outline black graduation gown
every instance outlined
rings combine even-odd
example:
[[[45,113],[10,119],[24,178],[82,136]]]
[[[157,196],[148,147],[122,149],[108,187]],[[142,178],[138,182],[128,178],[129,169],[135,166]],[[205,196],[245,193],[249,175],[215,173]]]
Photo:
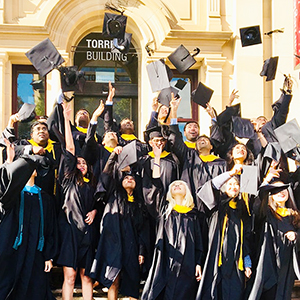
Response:
[[[244,271],[239,270],[238,263],[241,251],[242,249],[242,259],[249,254],[250,222],[249,218],[243,218],[243,231],[241,231],[241,221],[238,210],[228,206],[230,199],[219,199],[218,192],[214,190],[211,181],[205,184],[199,192],[198,195],[211,211],[209,222],[209,233],[208,252],[206,258],[202,276],[196,299],[198,300],[221,299],[229,299],[238,300],[243,299],[245,280]],[[221,246],[222,230],[226,213],[228,217],[225,229],[222,250],[222,265],[218,267]],[[243,246],[241,250],[241,232],[243,235]]]
[[[299,230],[293,226],[291,217],[287,216],[280,219],[276,218],[269,207],[267,207],[267,211],[265,216],[256,220],[257,241],[256,243],[258,252],[254,261],[254,272],[251,279],[248,283],[247,289],[248,291],[246,296],[248,300],[261,299],[262,295],[267,299],[282,300],[286,300],[291,299],[292,290],[296,276],[300,279],[300,271],[298,263],[297,239],[299,243]],[[284,236],[287,231],[297,231],[297,237],[296,241],[291,242]],[[262,205],[266,205],[265,201],[264,199]]]
[[[57,245],[56,232],[57,228],[53,202],[48,194],[41,192],[43,208],[44,228],[44,246],[42,251],[37,250],[40,234],[40,228],[41,212],[38,195],[24,192],[24,212],[22,242],[16,251],[13,247],[18,233],[19,224],[20,200],[19,196],[22,189],[34,170],[33,165],[28,160],[20,158],[11,164],[1,166],[1,193],[0,204],[2,211],[0,221],[0,285],[0,299],[21,300],[41,300],[54,299],[50,289],[49,280],[49,273],[44,273],[45,261],[53,259],[56,254]],[[10,197],[8,202],[6,197]]]
[[[177,156],[179,160],[181,165],[180,169],[182,170],[181,179],[187,183],[189,187],[195,201],[195,205],[197,205],[197,197],[196,193],[204,184],[206,182],[226,171],[226,161],[220,158],[218,158],[213,161],[204,162],[199,156],[198,152],[194,149],[188,148],[187,146],[183,141],[182,136],[179,130],[178,125],[171,125],[170,129],[172,133],[169,137],[168,141],[170,142],[172,152]]]
[[[112,153],[102,175],[105,188],[108,192],[108,202],[106,205],[100,227],[100,238],[95,258],[91,272],[91,277],[97,280],[105,286],[109,288],[121,271],[121,276],[120,293],[129,297],[139,298],[139,288],[141,269],[138,260],[138,255],[143,255],[146,263],[149,258],[149,246],[149,228],[147,214],[140,198],[139,193],[136,186],[134,193],[134,202],[128,202],[126,193],[120,191],[121,179],[121,175],[118,171],[116,162],[117,158],[116,153]]]
[[[151,215],[157,219],[157,231],[155,249],[151,268],[144,287],[141,299],[145,300],[164,299],[175,299],[182,300],[195,298],[198,285],[195,276],[195,269],[197,264],[201,265],[202,255],[203,250],[200,225],[197,218],[198,212],[194,209],[186,213],[179,213],[173,210],[167,218],[164,213],[166,208],[162,186],[160,179],[149,179],[148,183],[144,187],[143,192],[147,207]]]
[[[94,189],[91,184],[84,182],[81,186],[77,183],[77,179],[74,172],[76,168],[77,158],[67,151],[64,158],[65,175],[61,182],[62,190],[64,197],[64,203],[61,211],[59,215],[59,220],[60,252],[57,259],[58,264],[76,269],[77,267],[86,269],[86,275],[91,266],[94,257],[95,241],[95,221],[91,225],[85,224],[86,214],[95,208],[94,193]]]
[[[168,190],[170,183],[176,180],[180,179],[180,167],[178,159],[173,153],[169,153],[167,156],[160,159],[161,180],[164,192],[166,194]],[[144,178],[151,178],[154,160],[150,155],[146,155],[142,157],[141,157],[139,161],[139,168],[142,180],[144,181]]]
[[[53,152],[45,151],[45,156],[47,159],[47,165],[39,165],[38,170],[38,175],[35,182],[40,188],[51,196],[56,194],[56,171],[58,167],[60,161],[61,153],[61,146],[57,143],[53,143]],[[15,139],[14,143],[16,147],[16,158],[24,154],[25,146],[31,145],[30,142],[24,139],[20,140]],[[6,128],[3,132],[3,134],[6,138],[7,134],[14,135],[14,129],[10,128]]]

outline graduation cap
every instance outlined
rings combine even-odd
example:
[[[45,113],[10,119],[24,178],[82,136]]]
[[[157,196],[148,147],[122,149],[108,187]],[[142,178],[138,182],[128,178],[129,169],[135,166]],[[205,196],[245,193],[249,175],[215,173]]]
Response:
[[[129,51],[132,37],[132,34],[130,33],[126,33],[125,31],[124,38],[125,39],[121,39],[115,38],[113,40],[113,47],[111,50],[111,52],[116,53],[126,53]]]
[[[83,92],[83,89],[86,81],[84,77],[84,72],[82,71],[78,71],[78,67],[76,66],[71,66],[67,67],[60,67],[59,69],[61,77],[61,83],[62,91],[65,92],[71,91],[78,92]]]
[[[35,117],[34,108],[35,110],[36,105],[34,104],[24,103],[18,112],[19,116],[19,121],[24,123],[32,121]]]
[[[298,148],[300,147],[300,129],[296,119],[294,119],[290,121],[275,129],[274,131],[282,149],[284,153],[286,153],[293,149]]]
[[[279,193],[281,191],[289,188],[290,186],[289,184],[285,184],[280,182],[282,184],[273,184],[275,183],[263,185],[260,188],[260,192],[264,192],[272,195],[275,194]]]
[[[186,85],[187,83],[188,82],[182,79],[178,79],[175,85],[175,87],[181,90],[183,90],[183,89]]]
[[[255,135],[255,133],[253,125],[250,120],[251,119],[244,119],[238,116],[233,116],[232,118],[232,122],[233,126],[232,131],[234,134],[236,136],[240,138],[253,138]]]
[[[46,39],[34,47],[26,53],[25,54],[27,57],[29,59],[40,75],[42,77],[46,75],[52,70],[56,68],[64,62],[64,60],[55,47],[48,37],[47,39]]]
[[[203,83],[199,82],[197,89],[192,92],[192,100],[199,105],[200,105],[205,108],[207,107],[207,104],[210,100],[214,91],[205,85]]]
[[[122,14],[120,15],[109,13],[105,13],[104,17],[103,28],[103,35],[106,35],[115,38],[123,39],[124,41],[125,29],[126,29],[127,17]]]
[[[258,176],[258,170],[257,166],[254,166],[244,165],[242,171],[240,178],[240,192],[242,192],[254,195],[257,193],[258,189],[258,184],[257,180]]]
[[[44,89],[44,85],[43,80],[35,80],[34,82],[33,80],[30,84],[34,90],[42,90]]]
[[[170,106],[170,101],[172,100],[172,96],[171,93],[173,93],[175,98],[177,98],[179,97],[178,90],[176,88],[172,87],[167,87],[169,88],[164,88],[159,94],[157,98],[159,103],[160,103],[168,107]]]
[[[258,26],[252,26],[250,27],[240,28],[240,35],[241,39],[242,47],[249,46],[262,43],[261,38],[260,27]]]
[[[264,61],[264,63],[262,71],[260,72],[260,76],[267,76],[267,77],[266,81],[270,81],[275,79],[276,72],[278,63],[278,58],[280,57],[276,56],[278,57],[272,57]]]
[[[129,166],[137,162],[137,157],[136,140],[135,140],[133,141],[132,141],[125,146],[124,145],[122,152],[118,155],[118,159],[119,167],[118,165],[119,170],[121,170],[125,168],[127,166]]]
[[[147,142],[148,143],[150,139],[151,139],[155,137],[163,137],[162,131],[160,130],[162,130],[160,126],[157,126],[149,128],[145,131],[144,132],[144,138],[145,142]]]
[[[233,106],[227,106],[225,110],[218,115],[217,118],[218,123],[220,126],[227,123],[232,120],[232,117],[235,116],[241,116],[241,110],[240,103],[237,104]]]
[[[192,55],[191,55],[189,51],[182,45],[180,45],[175,51],[168,56],[168,58],[178,71],[181,73],[185,72],[187,70],[197,62],[194,58],[199,52],[200,54],[200,48],[196,48],[193,50],[197,52]]]
[[[160,60],[158,60],[151,63],[146,66],[151,86],[152,92],[160,91],[171,86],[169,80],[165,63]]]
[[[165,60],[164,59],[160,59],[160,60],[165,66],[167,73],[167,75],[170,82],[173,77],[173,73],[169,66],[165,64]]]

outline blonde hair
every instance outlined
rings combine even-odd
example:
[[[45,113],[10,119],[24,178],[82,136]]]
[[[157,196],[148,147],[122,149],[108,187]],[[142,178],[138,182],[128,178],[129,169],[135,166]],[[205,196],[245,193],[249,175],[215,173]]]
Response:
[[[175,184],[179,182],[184,184],[186,188],[186,192],[182,205],[190,208],[194,208],[194,202],[193,197],[187,184],[187,183],[181,180],[175,180],[177,181],[173,181],[169,186],[168,192],[165,200],[169,202],[165,213],[166,217],[167,218],[170,214],[172,210],[176,204],[176,200],[172,197],[171,190],[174,184]]]

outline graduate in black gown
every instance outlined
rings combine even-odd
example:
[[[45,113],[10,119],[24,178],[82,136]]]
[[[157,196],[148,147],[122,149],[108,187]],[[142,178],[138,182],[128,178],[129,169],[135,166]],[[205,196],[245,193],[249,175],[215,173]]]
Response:
[[[66,149],[64,149],[64,176],[60,179],[64,198],[62,210],[59,216],[60,250],[57,260],[57,264],[62,265],[64,273],[64,281],[62,291],[63,299],[73,299],[73,290],[76,276],[78,269],[80,274],[82,285],[82,291],[84,299],[93,299],[92,279],[88,275],[94,257],[95,241],[95,230],[93,221],[97,212],[93,195],[94,195],[93,178],[90,168],[83,157],[75,157],[75,148],[70,126],[70,110],[69,105],[65,105],[64,109],[65,125],[65,139]]]
[[[256,243],[258,252],[254,261],[254,275],[252,279],[249,283],[251,290],[246,296],[249,300],[267,299],[284,300],[291,299],[292,289],[296,278],[300,279],[297,244],[299,243],[300,223],[300,216],[295,204],[292,191],[289,185],[278,180],[280,169],[277,169],[272,166],[260,188],[260,192],[256,208],[260,211],[257,214],[256,223],[257,241]]]
[[[162,146],[153,145],[153,149],[155,154],[153,172],[151,175],[143,179],[143,192],[146,204],[150,214],[157,220],[157,228],[155,249],[151,268],[145,284],[141,299],[176,299],[180,300],[189,299],[194,299],[197,292],[198,282],[201,278],[201,271],[202,255],[203,251],[200,225],[198,219],[198,211],[194,207],[194,202],[191,194],[185,182],[178,180],[171,183],[167,197],[165,195],[162,183],[160,179],[161,172],[160,169]]]
[[[149,230],[147,213],[142,196],[142,191],[138,189],[134,173],[121,171],[117,162],[118,156],[122,151],[122,147],[118,146],[114,150],[110,156],[104,169],[102,175],[102,179],[104,186],[107,191],[107,197],[108,201],[106,205],[100,227],[100,238],[95,259],[91,271],[91,276],[108,288],[108,299],[111,300],[117,299],[118,291],[120,288],[120,293],[133,299],[139,299],[139,288],[142,271],[141,269],[145,260],[145,256],[149,261]]]
[[[7,140],[7,161],[0,169],[1,178],[0,193],[0,279],[0,299],[19,300],[49,300],[55,299],[50,290],[49,277],[49,273],[52,267],[52,259],[56,256],[57,242],[56,236],[57,231],[54,204],[50,196],[45,193],[38,187],[34,183],[37,173],[35,170],[38,165],[37,163],[42,157],[24,155],[13,162],[14,150]]]
[[[211,181],[207,182],[197,194],[210,211],[209,228],[209,236],[208,251],[199,288],[196,299],[199,300],[218,299],[227,300],[239,300],[243,299],[245,283],[245,278],[251,276],[251,263],[249,246],[250,226],[250,219],[248,210],[243,198],[239,195],[240,189],[239,180],[235,175],[241,172],[242,165],[236,164],[230,172],[226,172],[216,177]],[[226,182],[226,187],[224,195],[217,192]]]

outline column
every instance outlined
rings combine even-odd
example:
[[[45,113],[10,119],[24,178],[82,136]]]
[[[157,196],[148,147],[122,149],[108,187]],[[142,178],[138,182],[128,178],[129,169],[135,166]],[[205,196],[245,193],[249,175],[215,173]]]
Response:
[[[209,10],[208,15],[209,16],[208,25],[210,31],[220,31],[222,30],[221,21],[220,4],[220,0],[208,0],[208,6]]]

